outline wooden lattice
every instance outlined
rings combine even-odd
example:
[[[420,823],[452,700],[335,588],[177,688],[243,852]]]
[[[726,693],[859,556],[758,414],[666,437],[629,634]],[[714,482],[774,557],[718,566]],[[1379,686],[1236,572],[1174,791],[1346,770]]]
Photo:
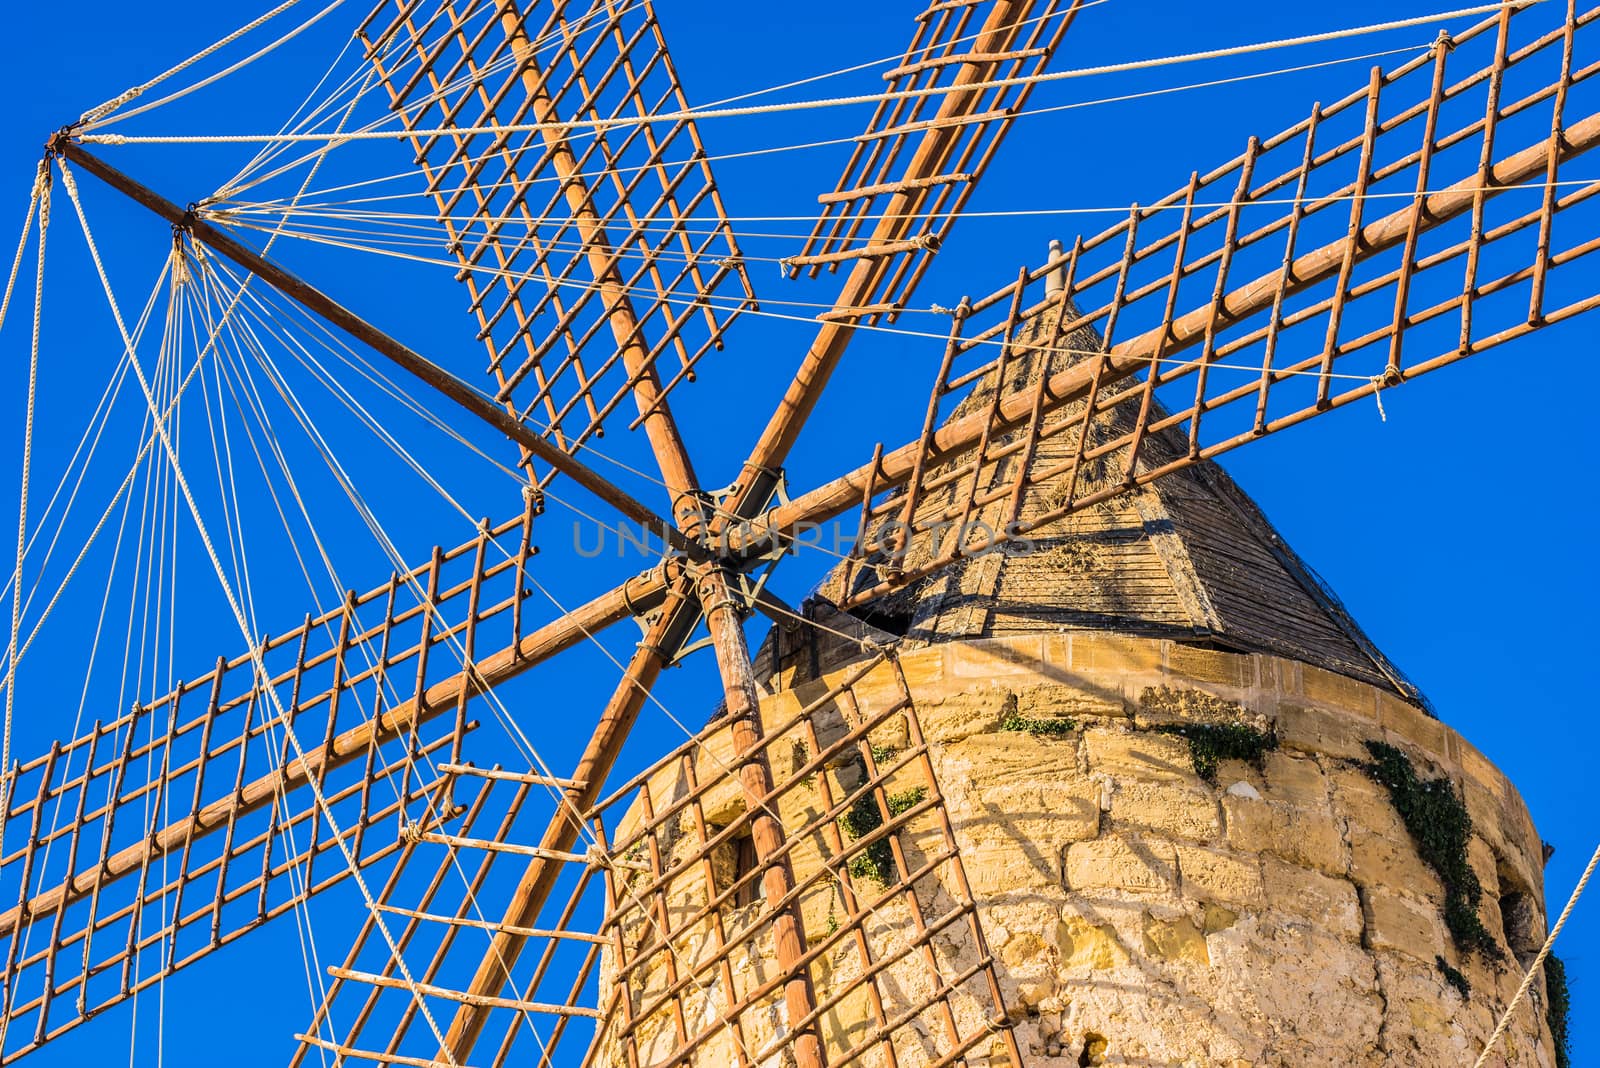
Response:
[[[493,770],[459,769],[448,789],[466,814],[408,843],[381,900],[416,985],[406,982],[370,920],[341,967],[294,1063],[323,1050],[394,1064],[449,1063],[418,1005],[418,991],[438,1021],[455,1005],[474,1002],[488,1017],[478,1045],[483,1064],[555,1063],[562,1040],[588,1042],[584,1064],[768,1063],[799,1031],[817,1034],[827,1065],[944,1065],[962,1060],[980,1046],[1004,1060],[1015,1055],[995,975],[909,688],[895,659],[867,658],[804,704],[789,693],[772,700],[759,750],[737,756],[727,723],[717,721],[583,812],[585,849],[559,852],[529,846],[550,821],[579,818],[562,799],[571,780]],[[463,994],[476,954],[465,950],[508,928],[501,922],[529,865],[563,865],[559,887],[534,926],[516,929],[539,948],[510,968],[497,995]],[[785,907],[801,911],[810,940],[794,970],[780,967],[773,949],[773,913],[757,890],[767,868],[757,863],[750,837],[752,805],[779,815],[786,846],[771,862],[788,866],[794,879]],[[734,768],[757,758],[772,764],[776,785],[765,798],[747,798]],[[816,993],[810,1015],[785,1020],[783,990],[798,974]]]
[[[950,3],[937,0],[916,16],[916,31],[900,62],[883,74],[888,92],[911,94],[879,102],[833,190],[818,197],[825,209],[799,253],[785,260],[791,277],[862,260],[875,264],[874,296],[855,309],[862,321],[875,322],[883,314],[892,320],[922,277],[1032,90],[1025,78],[1043,71],[1082,2],[1017,3],[999,0]]]
[[[867,536],[836,578],[847,610],[1185,467],[1342,406],[1383,398],[1409,379],[1594,309],[1600,182],[1568,177],[1568,161],[1600,143],[1594,8],[1534,36],[1535,8],[1509,8],[1286,129],[979,300],[958,305],[919,436],[843,477],[769,506],[785,461],[858,326],[899,313],[1028,95],[1029,84],[976,85],[1040,73],[1081,3],[945,0],[928,5],[888,88],[914,94],[880,106],[790,271],[850,268],[763,435],[712,517],[666,400],[752,297],[693,122],[670,60],[649,2],[523,7],[510,0],[383,0],[358,33],[409,139],[468,293],[499,396],[521,427],[432,364],[259,254],[87,153],[93,129],[58,132],[50,151],[98,176],[556,465],[578,450],[630,399],[670,494],[675,552],[639,577],[536,629],[522,619],[538,494],[530,487],[524,513],[198,677],[22,764],[8,779],[0,891],[19,902],[0,917],[6,967],[2,1060],[10,1060],[359,871],[377,894],[296,1050],[295,1062],[626,1064],[946,1065],[977,1058],[1021,1064],[908,683],[892,653],[867,655],[802,698],[785,691],[758,702],[740,617],[753,606],[813,626],[743,576],[803,525],[855,512]],[[646,628],[571,777],[468,763],[469,700],[629,615]],[[618,787],[606,782],[651,688],[705,618],[715,650],[725,710],[694,737]],[[584,483],[635,519],[642,507],[597,477]],[[290,727],[308,755],[291,759]]]
[[[576,12],[559,3],[535,14],[507,0],[491,3],[444,2],[424,9],[406,0],[383,0],[360,31],[371,58],[407,131],[469,130],[473,133],[418,133],[411,142],[466,284],[501,402],[567,452],[603,431],[605,420],[619,404],[635,396],[634,425],[687,378],[753,296],[694,123],[627,121],[688,108],[650,3],[605,2]],[[549,123],[543,129],[500,132],[501,127]],[[609,129],[595,123],[621,119],[625,124]]]
[[[466,700],[484,683],[514,670],[521,629],[522,573],[532,553],[532,506],[521,517],[481,529],[477,537],[315,617],[149,702],[108,720],[20,765],[5,813],[8,851],[0,860],[0,885],[17,900],[0,918],[6,966],[7,1059],[16,1058],[350,876],[341,845],[362,868],[392,857],[403,823],[438,819],[424,804],[441,777],[433,764],[459,756],[463,738],[477,724],[466,717]],[[291,726],[307,756],[302,764],[283,731]],[[512,654],[478,658],[479,642]],[[313,800],[312,780],[328,802],[326,813]],[[271,682],[261,686],[257,658]]]
[[[1580,63],[1600,9],[1573,13],[1562,26],[1517,44],[1515,8],[1390,71],[1374,68],[1367,85],[1274,137],[1251,141],[1245,153],[1062,253],[1003,289],[957,308],[919,438],[855,472],[777,510],[757,533],[858,509],[865,532],[850,570],[845,604],[859,604],[1166,474],[1345,405],[1367,400],[1380,417],[1384,390],[1600,306],[1593,223],[1600,181],[1562,182],[1563,163],[1600,140],[1600,120],[1565,121],[1593,104],[1600,62]]]

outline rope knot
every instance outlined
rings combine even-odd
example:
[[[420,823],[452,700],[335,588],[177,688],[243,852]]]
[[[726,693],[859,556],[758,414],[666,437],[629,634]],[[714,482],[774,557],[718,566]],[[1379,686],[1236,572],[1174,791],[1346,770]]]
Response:
[[[930,313],[948,315],[959,322],[965,319],[971,314],[971,304],[970,297],[964,295],[954,308],[935,303],[930,306]]]

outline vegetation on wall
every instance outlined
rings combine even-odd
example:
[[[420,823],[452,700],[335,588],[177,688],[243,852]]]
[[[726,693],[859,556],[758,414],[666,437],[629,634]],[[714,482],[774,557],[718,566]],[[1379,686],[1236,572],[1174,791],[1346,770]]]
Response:
[[[1472,828],[1471,818],[1454,784],[1446,777],[1427,779],[1419,776],[1410,759],[1399,748],[1384,742],[1369,740],[1364,743],[1374,760],[1360,765],[1376,781],[1385,786],[1422,859],[1437,873],[1445,889],[1444,921],[1455,943],[1465,953],[1479,953],[1489,960],[1502,960],[1503,952],[1477,913],[1483,890],[1468,861],[1468,845]]]
[[[1277,735],[1270,730],[1264,732],[1243,724],[1214,724],[1186,723],[1158,725],[1153,729],[1157,732],[1182,737],[1187,741],[1194,770],[1206,783],[1216,785],[1218,768],[1223,759],[1247,760],[1260,768],[1266,753],[1278,747]]]
[[[1570,1068],[1571,1058],[1569,1029],[1570,1017],[1570,1000],[1564,963],[1551,953],[1545,958],[1544,967],[1547,995],[1546,1017],[1555,1048],[1556,1068]]]
[[[999,727],[1001,731],[1025,733],[1045,737],[1061,737],[1077,729],[1077,724],[1073,719],[1052,717],[1046,718],[1029,717],[1011,710],[1002,718]]]
[[[894,880],[894,861],[889,839],[885,836],[868,845],[861,853],[851,859],[847,869],[852,876],[858,878],[874,878],[880,885],[889,886]],[[873,790],[862,794],[839,819],[840,824],[850,839],[855,840],[867,836],[883,825],[884,819]],[[890,819],[899,816],[923,801],[926,796],[926,788],[920,786],[886,796]]]
[[[1450,965],[1442,956],[1436,956],[1436,966],[1443,976],[1447,983],[1456,989],[1463,999],[1469,998],[1471,993],[1471,983],[1464,974]]]

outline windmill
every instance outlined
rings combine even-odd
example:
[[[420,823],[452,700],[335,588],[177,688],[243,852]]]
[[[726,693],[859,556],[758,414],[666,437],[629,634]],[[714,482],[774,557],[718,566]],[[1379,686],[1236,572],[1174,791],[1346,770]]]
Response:
[[[105,280],[78,192],[92,175],[173,226],[172,286],[201,286],[218,304],[195,349],[220,350],[250,276],[323,337],[394,365],[440,424],[484,424],[510,443],[524,489],[505,517],[278,632],[254,628],[211,533],[204,546],[246,647],[8,768],[0,886],[18,897],[0,917],[7,955],[2,1062],[22,1057],[335,888],[352,891],[353,932],[302,1032],[291,1063],[483,1064],[892,1063],[910,1034],[925,1063],[1025,1063],[902,654],[908,623],[896,604],[952,570],[992,567],[1079,518],[1206,467],[1213,457],[1353,403],[1374,403],[1412,379],[1595,309],[1593,182],[1566,179],[1566,164],[1600,140],[1590,11],[1551,3],[1490,5],[1479,23],[1394,66],[1373,68],[1365,84],[1096,234],[1078,237],[991,294],[941,310],[938,369],[919,434],[814,487],[788,485],[783,470],[832,375],[862,333],[901,325],[924,274],[1049,69],[1084,0],[935,2],[924,9],[811,233],[777,264],[784,276],[838,279],[780,403],[748,455],[692,456],[671,399],[741,317],[761,313],[737,230],[722,203],[696,121],[752,108],[690,109],[652,5],[383,0],[356,29],[365,91],[383,94],[387,124],[274,135],[254,172],[194,205],[170,200],[107,161],[143,89],[95,109],[51,138],[35,191],[38,217],[78,215]],[[362,140],[405,143],[431,235],[455,263],[488,361],[487,379],[463,379],[265,253],[249,228],[297,219],[298,199],[251,201],[250,191],[291,146],[312,146],[300,166]],[[468,712],[513,679],[632,618],[643,633],[573,766],[550,768],[523,736],[509,768]],[[539,516],[572,485],[661,546],[651,566],[551,619],[534,612]],[[703,646],[715,660],[723,701],[709,724],[629,776],[612,772],[663,670]],[[805,530],[843,516],[861,531],[816,604],[787,605],[764,584]],[[756,613],[775,621],[769,660],[781,674],[785,641],[807,642],[811,685],[775,714],[744,633]],[[642,435],[665,504],[648,504],[608,475],[597,440],[621,428]],[[182,468],[166,420],[188,382],[163,381],[131,362],[151,423],[145,451]],[[1405,695],[1408,684],[1352,629],[1350,663]],[[381,228],[394,217],[352,208],[322,238]],[[870,1024],[844,1041],[825,1022],[849,1001]],[[941,957],[933,937],[955,929],[972,955]],[[844,980],[823,973],[841,946],[856,962]],[[1231,634],[1200,605],[1194,631]],[[941,909],[918,894],[930,879],[947,890]],[[133,356],[143,322],[117,320]],[[173,490],[206,530],[186,483]]]

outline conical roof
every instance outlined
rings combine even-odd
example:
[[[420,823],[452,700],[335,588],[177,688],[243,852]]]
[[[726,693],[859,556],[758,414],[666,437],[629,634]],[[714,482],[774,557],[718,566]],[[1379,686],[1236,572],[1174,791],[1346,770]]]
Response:
[[[1420,706],[1422,697],[1361,630],[1329,589],[1287,544],[1256,505],[1217,464],[1204,461],[1029,533],[1031,544],[964,559],[889,595],[857,607],[851,615],[873,627],[914,642],[966,640],[1031,632],[1092,631],[1167,638],[1245,652],[1259,652],[1291,658],[1387,689]],[[1099,346],[1098,336],[1085,329],[1067,340],[1071,352],[1026,350],[1009,362],[1001,389],[1027,391],[1039,375],[1057,373]],[[1171,429],[1145,439],[1138,467],[1149,470],[1186,454],[1187,439]],[[808,599],[807,612],[824,616],[846,600],[844,565],[833,570]],[[1076,434],[1058,434],[1039,443],[1031,463],[1042,470],[1073,455]],[[1109,457],[1080,477],[1078,496],[1121,478],[1121,464]],[[1099,415],[1090,428],[1091,440],[1111,440],[1127,431],[1131,411]],[[1022,515],[1027,520],[1054,506],[1050,481],[1029,493]],[[919,515],[943,511],[970,483],[927,496],[918,506]],[[1046,343],[1055,324],[1043,314],[1021,331],[1019,342]],[[992,376],[953,413],[957,417],[989,404],[996,384]],[[852,592],[878,582],[875,569],[858,563],[849,573]],[[995,529],[1004,526],[1001,501],[985,519]],[[778,668],[771,637],[762,657],[768,670]],[[918,563],[914,543],[908,566]]]

